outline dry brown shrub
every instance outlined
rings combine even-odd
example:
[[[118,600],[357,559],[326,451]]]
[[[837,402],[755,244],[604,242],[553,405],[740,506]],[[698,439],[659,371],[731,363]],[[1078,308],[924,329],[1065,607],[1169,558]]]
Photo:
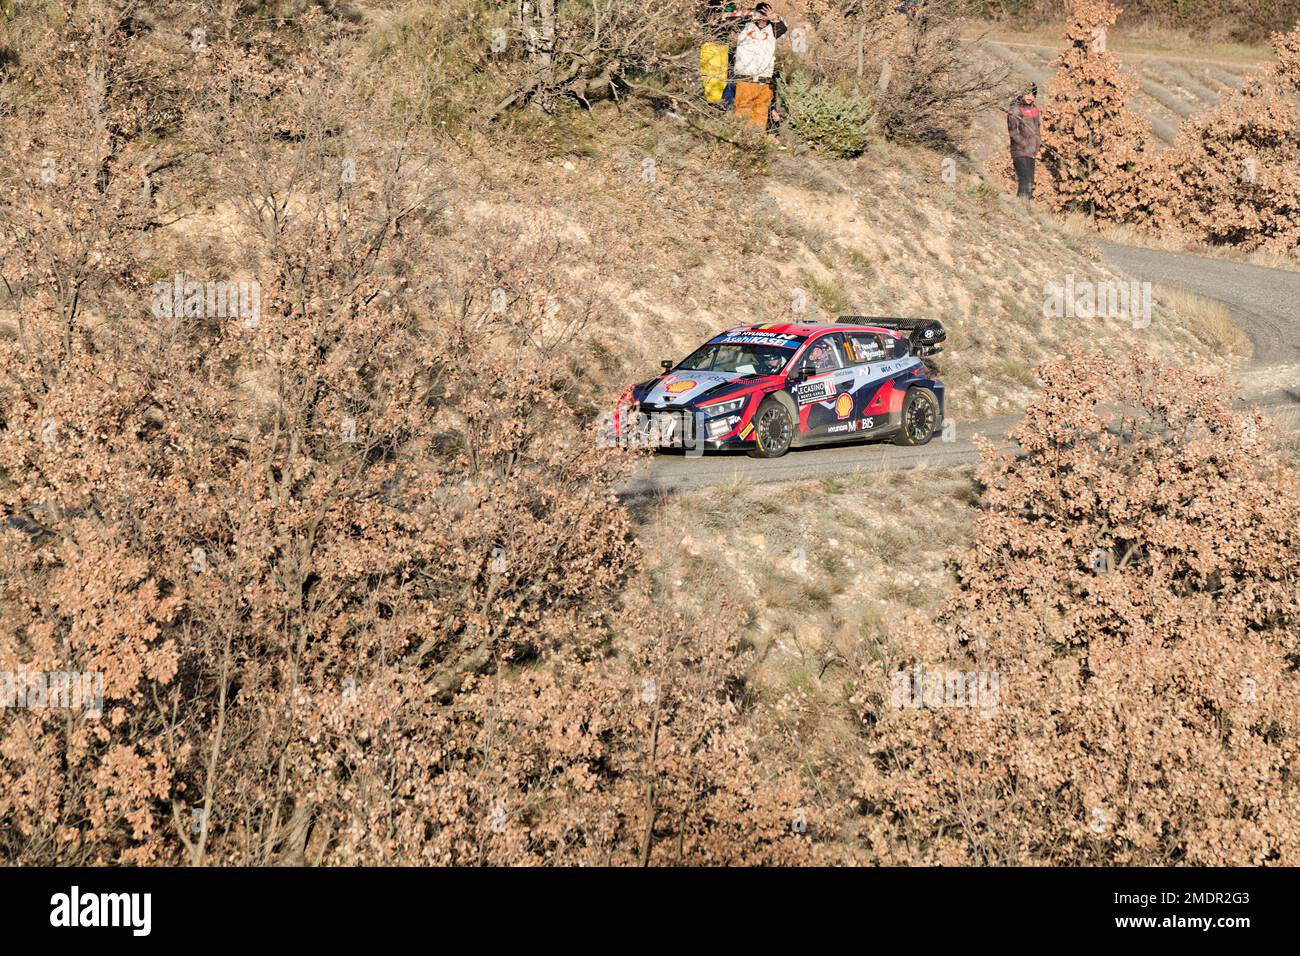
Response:
[[[1176,229],[1202,242],[1289,253],[1300,249],[1300,25],[1289,33],[1273,35],[1279,61],[1260,68],[1239,90],[1224,98],[1214,109],[1186,120],[1181,127],[1177,143],[1161,160],[1159,197],[1153,208],[1152,223],[1163,230]]]
[[[550,110],[565,98],[582,102],[639,92],[658,94],[657,83],[670,76],[682,85],[698,75],[698,22],[694,0],[662,0],[650,11],[636,0],[616,0],[600,5],[549,0],[495,0],[493,17],[499,51],[493,58],[512,91],[490,110],[491,117],[510,107],[529,103]],[[486,37],[480,45],[487,51]]]
[[[975,115],[998,104],[1008,76],[1002,66],[983,66],[975,53],[978,41],[962,35],[962,22],[933,13],[921,13],[910,22],[893,9],[898,4],[887,4],[891,8],[885,15],[895,27],[889,42],[874,50],[874,58],[882,65],[888,61],[888,80],[876,95],[877,125],[891,141],[924,143],[935,148],[954,149],[963,141],[966,128]]]
[[[410,131],[360,126],[367,112],[340,81],[347,47],[297,48],[251,34],[238,41],[208,37],[209,68],[181,124],[225,193],[200,194],[224,211],[236,270],[219,278],[260,282],[260,315],[151,315],[151,278],[207,277],[187,245],[158,237],[154,197],[101,176],[105,158],[139,148],[129,130],[110,142],[82,135],[85,70],[52,56],[25,62],[64,65],[59,96],[25,101],[27,123],[3,128],[6,157],[53,151],[60,173],[52,189],[34,163],[4,169],[5,221],[17,229],[0,260],[18,315],[18,336],[0,342],[0,507],[0,671],[102,673],[103,717],[64,708],[7,708],[0,723],[0,859],[21,864],[549,862],[783,862],[810,852],[798,785],[758,768],[742,725],[744,666],[734,626],[689,627],[625,594],[638,564],[626,513],[612,491],[631,463],[626,453],[599,446],[570,400],[569,363],[594,297],[547,266],[564,253],[502,226],[455,232]],[[120,16],[85,55],[140,55],[139,40]],[[109,70],[105,102],[150,96],[149,85]],[[196,213],[194,190],[172,186],[166,194]]]
[[[883,667],[860,698],[873,758],[860,786],[875,851],[885,860],[995,863],[1205,865],[1290,864],[1300,858],[1300,791],[1296,786],[1300,700],[1295,634],[1300,618],[1300,480],[1272,452],[1267,418],[1230,409],[1226,385],[1187,370],[1156,367],[1143,352],[1111,360],[1077,348],[1039,368],[1045,389],[1016,430],[1023,455],[1011,458],[985,453],[986,496],[975,546],[958,561],[959,588],[942,616],[955,642],[948,666],[999,675],[1000,704],[984,717],[970,708],[914,709],[891,707]]]
[[[1055,62],[1058,71],[1046,90],[1050,109],[1044,110],[1041,161],[1052,182],[1044,195],[1058,210],[1083,211],[1097,219],[1123,222],[1135,216],[1145,204],[1144,185],[1150,174],[1149,127],[1127,106],[1139,83],[1134,73],[1121,73],[1119,57],[1107,48],[1104,36],[1122,11],[1107,0],[1074,0],[1066,31],[1067,46]]]
[[[706,626],[663,613],[633,594],[624,608],[626,634],[645,633],[639,650],[617,656],[595,644],[575,643],[540,667],[476,680],[451,708],[409,700],[393,710],[391,735],[362,748],[303,749],[304,772],[319,779],[333,817],[331,831],[346,835],[325,857],[326,863],[384,862],[593,865],[792,864],[814,860],[808,834],[817,824],[794,777],[761,769],[751,753],[752,735],[744,729],[744,706],[735,694],[749,662],[735,651],[734,614],[724,611],[721,622]],[[353,726],[368,708],[339,706],[331,699],[322,721],[343,739],[355,739]],[[359,695],[381,707],[391,688],[368,684]],[[405,742],[410,739],[438,741],[436,761]],[[354,787],[368,796],[355,800]]]

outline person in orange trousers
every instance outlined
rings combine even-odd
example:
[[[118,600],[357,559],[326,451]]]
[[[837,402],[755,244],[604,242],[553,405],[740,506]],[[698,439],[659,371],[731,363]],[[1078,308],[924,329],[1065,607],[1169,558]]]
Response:
[[[773,98],[773,80],[777,40],[787,32],[788,28],[784,20],[773,12],[769,3],[759,3],[753,10],[735,11],[724,14],[724,19],[738,19],[744,23],[737,34],[734,64],[735,86],[735,113],[745,124],[759,131],[766,131]]]
[[[773,95],[771,87],[768,83],[737,81],[735,91],[735,113],[745,124],[759,131],[766,131]]]

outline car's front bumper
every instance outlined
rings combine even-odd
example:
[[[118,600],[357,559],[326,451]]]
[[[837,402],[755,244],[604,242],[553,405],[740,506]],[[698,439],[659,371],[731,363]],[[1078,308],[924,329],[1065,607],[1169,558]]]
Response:
[[[728,416],[723,425],[717,424],[717,418],[709,419],[701,410],[690,407],[678,407],[638,404],[628,409],[621,430],[625,438],[638,444],[667,450],[702,451],[743,450],[754,446],[753,430],[746,417],[739,415]]]

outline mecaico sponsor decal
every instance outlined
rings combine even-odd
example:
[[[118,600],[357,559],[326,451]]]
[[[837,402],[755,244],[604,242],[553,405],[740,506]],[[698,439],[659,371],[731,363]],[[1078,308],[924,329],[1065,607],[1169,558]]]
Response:
[[[824,378],[806,381],[797,384],[794,390],[798,401],[800,405],[812,404],[832,398],[834,387],[829,380]]]
[[[848,418],[853,410],[853,400],[851,395],[847,393],[842,393],[836,401],[835,409],[837,418],[842,419]]]

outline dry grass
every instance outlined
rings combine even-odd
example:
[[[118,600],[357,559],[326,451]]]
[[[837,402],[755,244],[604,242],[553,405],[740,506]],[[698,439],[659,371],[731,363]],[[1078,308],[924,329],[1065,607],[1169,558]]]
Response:
[[[754,642],[763,660],[761,671],[781,662],[791,641],[818,662],[846,641],[855,642],[880,608],[929,611],[952,580],[944,564],[946,550],[967,543],[977,491],[970,468],[940,470],[924,469],[867,476],[849,476],[793,485],[732,485],[707,493],[658,498],[639,514],[638,536],[646,547],[648,570],[673,601],[705,610],[724,598],[753,608]]]
[[[1229,311],[1222,303],[1184,290],[1156,284],[1152,287],[1153,299],[1172,309],[1185,319],[1192,334],[1212,352],[1219,355],[1247,359],[1253,354],[1253,348],[1246,333],[1232,322]]]

